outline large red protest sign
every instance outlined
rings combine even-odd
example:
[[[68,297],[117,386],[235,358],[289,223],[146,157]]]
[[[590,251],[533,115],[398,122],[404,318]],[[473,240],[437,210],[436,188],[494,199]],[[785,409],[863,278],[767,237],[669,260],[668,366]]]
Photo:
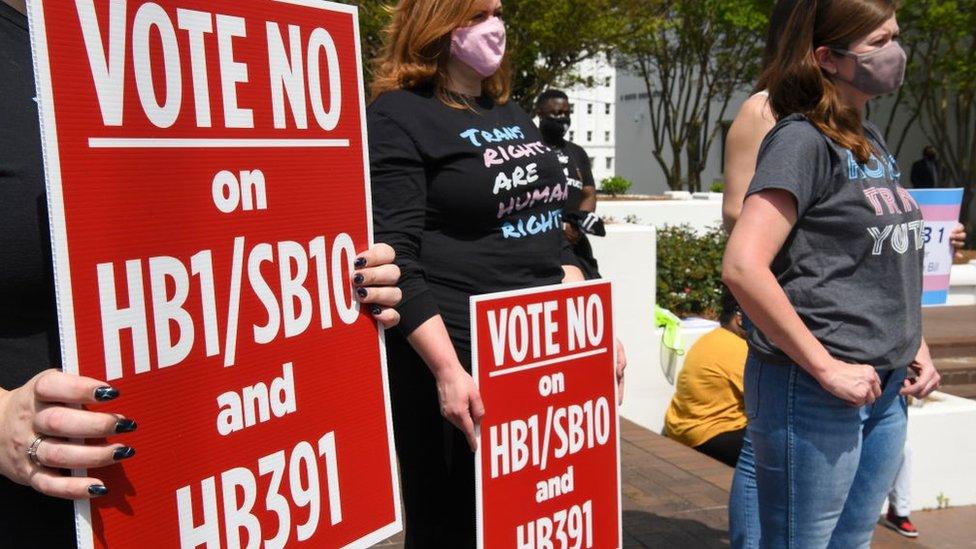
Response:
[[[479,548],[550,549],[617,548],[621,547],[620,480],[614,344],[610,282],[590,282],[471,297],[473,372],[487,411],[480,427],[476,464]]]
[[[117,402],[91,408],[122,413],[138,422],[138,429],[117,439],[139,451],[133,459],[95,472],[111,490],[108,496],[76,504],[80,546],[205,547],[368,546],[399,530],[400,522],[382,341],[372,320],[358,311],[349,282],[355,252],[369,247],[371,228],[357,13],[354,7],[314,0],[69,0],[32,2],[30,12],[48,184],[64,369],[107,381],[121,390]]]

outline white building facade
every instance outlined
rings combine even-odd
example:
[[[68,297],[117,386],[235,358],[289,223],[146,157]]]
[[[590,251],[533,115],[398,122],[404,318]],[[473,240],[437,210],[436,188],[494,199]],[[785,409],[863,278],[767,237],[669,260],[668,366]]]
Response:
[[[616,174],[616,91],[617,69],[604,58],[600,56],[583,62],[577,67],[578,75],[591,80],[593,85],[578,85],[564,90],[569,98],[572,109],[572,124],[567,135],[567,139],[582,147],[587,153],[591,160],[593,176],[598,188],[602,180]]]

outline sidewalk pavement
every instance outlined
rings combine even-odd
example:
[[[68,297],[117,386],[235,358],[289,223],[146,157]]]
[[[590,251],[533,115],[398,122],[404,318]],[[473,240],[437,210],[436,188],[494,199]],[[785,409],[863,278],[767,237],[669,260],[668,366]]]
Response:
[[[621,420],[622,491],[624,548],[689,549],[724,548],[729,546],[727,508],[732,469],[680,444],[646,430],[625,420]],[[872,549],[976,549],[976,506],[944,510],[914,513],[912,518],[922,534],[918,540],[909,540],[879,525]],[[402,535],[380,543],[382,549],[402,549]]]

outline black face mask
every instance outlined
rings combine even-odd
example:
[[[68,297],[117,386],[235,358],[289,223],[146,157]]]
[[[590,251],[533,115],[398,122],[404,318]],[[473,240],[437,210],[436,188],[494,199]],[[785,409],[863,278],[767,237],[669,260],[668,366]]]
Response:
[[[570,125],[570,120],[569,116],[563,117],[541,116],[540,121],[539,128],[544,137],[548,141],[562,141]]]

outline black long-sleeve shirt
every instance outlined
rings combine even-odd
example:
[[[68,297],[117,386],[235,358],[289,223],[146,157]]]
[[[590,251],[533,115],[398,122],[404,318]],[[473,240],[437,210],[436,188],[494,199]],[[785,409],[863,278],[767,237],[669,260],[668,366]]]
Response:
[[[568,192],[567,180],[556,156],[545,144],[530,118],[514,103],[499,105],[485,97],[474,100],[470,111],[447,107],[427,88],[387,92],[376,99],[367,110],[375,240],[392,245],[402,272],[401,334],[407,335],[434,315],[441,314],[456,346],[465,347],[469,340],[468,299],[471,295],[558,283],[563,275],[561,265],[575,261],[562,232],[561,214]]]
[[[0,387],[9,390],[19,387],[44,369],[60,366],[60,351],[39,124],[27,18],[7,4],[0,2]],[[52,498],[0,476],[0,547],[73,547],[75,538],[71,501]]]

